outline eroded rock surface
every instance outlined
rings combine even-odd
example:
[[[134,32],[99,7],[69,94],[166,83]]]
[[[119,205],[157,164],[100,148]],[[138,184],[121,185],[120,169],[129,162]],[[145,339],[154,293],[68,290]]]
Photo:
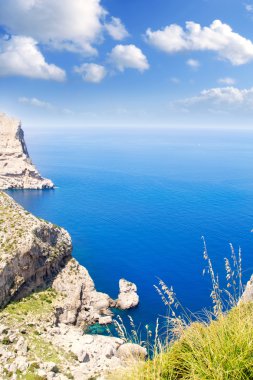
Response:
[[[71,256],[72,246],[70,235],[64,229],[38,218],[26,211],[5,193],[0,192],[0,307],[4,307],[11,301],[19,299],[38,289],[51,287],[63,296],[56,307],[56,323],[62,323],[76,325],[89,325],[96,322],[108,323],[112,321],[109,307],[113,305],[111,298],[106,294],[96,291],[94,283],[86,269],[82,266]]]
[[[12,301],[22,297],[41,287],[46,287],[62,268],[71,256],[72,248],[71,239],[67,231],[43,220],[37,218],[25,210],[6,194],[0,191],[0,308]]]
[[[51,180],[43,178],[39,173],[34,165],[33,165],[28,153],[27,147],[24,138],[24,133],[21,127],[21,122],[16,119],[0,113],[0,189],[20,188],[21,189],[36,189],[53,188],[54,186]]]
[[[61,323],[74,325],[91,324],[97,322],[106,322],[106,324],[112,322],[111,313],[109,309],[113,302],[107,294],[96,291],[94,283],[86,269],[78,263],[75,259],[71,259],[61,271],[53,282],[52,285],[53,289],[61,293],[64,298],[56,308],[56,324]]]
[[[117,301],[116,302],[116,307],[117,307],[123,310],[129,309],[135,307],[139,304],[139,297],[137,293],[137,287],[135,284],[124,279],[119,280],[119,290],[120,290]]]
[[[96,291],[94,284],[87,270],[71,257],[72,248],[71,239],[67,231],[59,227],[38,218],[26,211],[5,193],[0,192],[0,309],[0,378],[17,379],[16,374],[21,372],[31,378],[39,377],[49,380],[64,380],[68,379],[81,380],[90,379],[126,365],[128,360],[133,358],[139,360],[145,359],[146,350],[137,345],[129,345],[123,340],[118,338],[84,334],[83,327],[96,322],[106,325],[112,321],[112,315],[108,307],[116,305],[108,295]],[[119,305],[123,308],[134,307],[139,299],[136,293],[137,289],[135,285],[121,279],[120,288]]]

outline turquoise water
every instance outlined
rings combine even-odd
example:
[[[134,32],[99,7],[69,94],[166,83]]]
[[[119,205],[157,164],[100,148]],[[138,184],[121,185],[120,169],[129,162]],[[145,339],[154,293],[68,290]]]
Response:
[[[241,246],[243,254],[244,280],[248,279],[253,271],[253,237],[251,231],[253,227],[253,132],[248,131],[140,129],[75,129],[63,130],[59,128],[40,132],[33,130],[26,131],[26,138],[31,156],[42,173],[52,179],[59,188],[51,191],[10,191],[12,196],[34,214],[65,227],[73,235],[74,255],[89,271],[98,289],[116,297],[118,289],[118,281],[122,276],[137,284],[141,302],[138,308],[130,312],[137,324],[154,323],[157,316],[165,314],[165,309],[153,286],[159,277],[169,285],[173,285],[178,297],[185,307],[195,312],[209,306],[210,280],[201,274],[205,264],[202,255],[203,249],[201,235],[205,236],[209,252],[217,272],[223,273],[224,257],[230,255],[229,242],[233,243],[236,249]]]

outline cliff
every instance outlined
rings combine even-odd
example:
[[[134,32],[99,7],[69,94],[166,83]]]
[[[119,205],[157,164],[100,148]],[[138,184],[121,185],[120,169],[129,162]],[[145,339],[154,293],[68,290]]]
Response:
[[[108,295],[96,291],[94,284],[87,270],[76,262],[71,256],[72,248],[71,239],[67,231],[46,221],[37,218],[25,210],[5,193],[0,192],[0,307],[3,307],[9,303],[28,295],[37,290],[52,287],[64,296],[56,312],[58,322],[61,322],[78,325],[97,322],[105,315],[106,311],[113,302]]]
[[[33,164],[29,156],[24,137],[24,133],[21,127],[21,124],[19,120],[11,118],[4,114],[0,114],[0,189],[20,188],[21,189],[36,189],[53,188],[54,186],[51,180],[45,179],[41,176]]]
[[[126,365],[126,358],[132,357],[141,358],[146,357],[146,350],[138,345],[129,345],[122,339],[97,335],[83,335],[84,327],[94,323],[106,324],[112,322],[112,314],[109,308],[117,304],[108,295],[97,291],[87,270],[83,267],[71,256],[72,248],[71,239],[67,231],[46,221],[37,218],[25,210],[6,194],[0,191],[0,308],[0,372],[0,378],[19,379],[36,378],[65,380],[69,379],[84,380]]]

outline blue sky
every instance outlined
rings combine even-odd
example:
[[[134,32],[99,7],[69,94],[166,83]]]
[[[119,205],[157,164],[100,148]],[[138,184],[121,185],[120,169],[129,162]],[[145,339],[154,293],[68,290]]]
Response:
[[[100,0],[10,0],[0,2],[0,81],[1,85],[0,100],[0,110],[22,118],[24,124],[31,126],[49,127],[56,126],[159,126],[176,127],[180,126],[219,127],[223,126],[250,127],[253,113],[253,1],[229,0]]]

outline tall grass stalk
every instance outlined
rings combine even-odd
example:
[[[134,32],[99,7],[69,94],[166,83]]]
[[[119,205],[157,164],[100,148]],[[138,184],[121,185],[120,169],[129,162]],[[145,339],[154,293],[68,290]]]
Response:
[[[151,346],[151,332],[146,325],[147,337],[146,343],[140,340],[136,331],[132,334],[134,342],[144,344],[149,348],[150,359],[144,364],[135,364],[132,370],[113,376],[113,380],[121,378],[132,380],[156,380],[160,379],[173,380],[248,380],[253,379],[253,304],[237,304],[244,290],[242,283],[242,264],[241,249],[236,253],[233,247],[230,243],[230,258],[224,258],[226,287],[221,289],[219,276],[215,273],[211,259],[209,255],[204,237],[202,237],[204,250],[203,255],[207,265],[203,272],[209,274],[211,281],[211,290],[210,295],[213,306],[212,311],[206,311],[202,317],[194,315],[184,308],[177,298],[173,288],[167,286],[160,278],[155,288],[167,310],[165,329],[165,337],[161,331],[161,320],[157,319],[153,342]],[[127,329],[121,328],[125,333]]]

